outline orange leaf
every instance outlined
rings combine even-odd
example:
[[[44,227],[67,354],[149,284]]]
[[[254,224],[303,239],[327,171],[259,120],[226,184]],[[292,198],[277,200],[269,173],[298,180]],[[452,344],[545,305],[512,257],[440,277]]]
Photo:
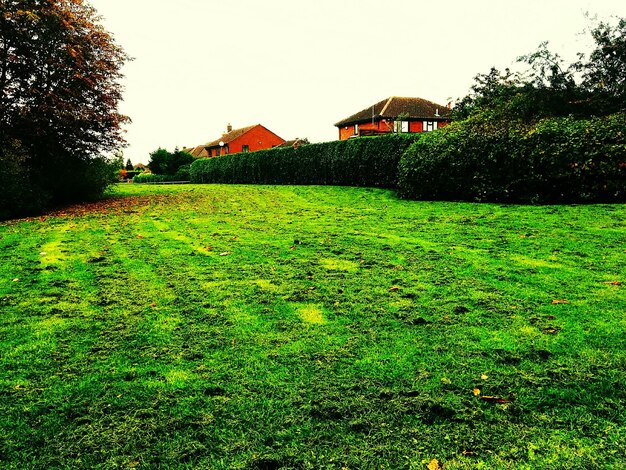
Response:
[[[395,292],[399,290],[400,288],[397,286],[393,286],[388,290],[391,292]]]
[[[613,285],[618,286],[622,284],[620,281],[606,281],[601,283],[604,283],[602,284]]]
[[[571,303],[567,300],[560,300],[556,299],[558,300],[552,300],[551,304],[553,305],[562,304],[567,304]]]
[[[475,388],[473,389],[473,393],[475,396],[479,396],[481,394],[481,390],[477,388]]]

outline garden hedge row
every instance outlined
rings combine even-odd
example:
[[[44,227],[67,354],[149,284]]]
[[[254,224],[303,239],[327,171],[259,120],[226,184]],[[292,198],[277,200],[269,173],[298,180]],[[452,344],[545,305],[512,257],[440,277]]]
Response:
[[[397,188],[400,196],[410,199],[480,201],[522,203],[562,203],[626,201],[626,115],[622,113],[605,117],[588,119],[558,118],[547,119],[531,124],[514,121],[496,121],[480,116],[457,122],[436,132],[420,134],[400,134],[307,145],[299,148],[276,149],[197,160],[192,164],[190,172],[191,181],[197,183],[288,184],[340,185]]]
[[[494,122],[479,117],[455,123],[435,133],[426,134],[406,151],[400,162],[398,192],[401,197],[413,199],[481,201],[528,203],[561,203],[626,201],[626,117],[623,113],[600,118],[583,119],[563,118],[546,119],[534,125]]]
[[[307,145],[296,148],[278,148],[248,153],[233,154],[220,157],[196,160],[191,167],[190,173],[191,181],[195,183],[285,184],[341,185],[395,188],[397,184],[397,170],[401,156],[408,147],[420,137],[415,134],[397,134],[384,136],[362,138]]]

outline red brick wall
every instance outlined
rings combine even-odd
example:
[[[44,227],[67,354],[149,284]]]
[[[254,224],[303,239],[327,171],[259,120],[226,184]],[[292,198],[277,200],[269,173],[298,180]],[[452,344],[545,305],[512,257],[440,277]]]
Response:
[[[382,133],[388,133],[393,132],[394,124],[392,121],[387,122],[383,121],[378,121],[373,124],[370,122],[358,125],[360,131],[364,130],[375,129]],[[354,125],[349,126],[343,126],[339,128],[339,140],[346,140],[354,135]],[[423,132],[423,120],[417,121],[409,121],[409,132],[414,133]],[[449,124],[449,122],[439,121],[438,124],[438,128],[441,128]]]

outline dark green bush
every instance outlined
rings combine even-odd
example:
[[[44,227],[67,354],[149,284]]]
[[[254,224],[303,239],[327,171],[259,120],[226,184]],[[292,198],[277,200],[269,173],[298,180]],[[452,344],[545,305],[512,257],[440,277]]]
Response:
[[[403,197],[415,199],[516,202],[525,203],[539,203],[621,201],[626,199],[626,119],[624,113],[606,117],[587,119],[559,118],[545,119],[533,125],[508,121],[494,122],[479,116],[455,123],[439,132],[429,134],[410,146],[401,159],[399,174],[399,194]]]
[[[139,170],[126,170],[126,179],[132,179],[136,176],[143,173],[143,171]]]
[[[170,175],[160,175],[149,173],[143,173],[138,175],[133,178],[133,183],[159,183],[173,181],[174,177]]]
[[[393,188],[397,183],[397,169],[400,158],[409,145],[420,137],[416,134],[399,134],[306,145],[298,148],[279,148],[249,153],[233,154],[220,157],[196,160],[192,165],[190,171],[191,181],[197,183],[285,184],[309,184],[384,187]]]
[[[32,184],[30,172],[27,164],[29,157],[18,141],[12,141],[0,146],[0,220],[22,215],[30,215],[39,211],[49,201],[49,196]]]
[[[188,164],[180,166],[174,175],[174,181],[190,181],[190,170],[191,164]]]

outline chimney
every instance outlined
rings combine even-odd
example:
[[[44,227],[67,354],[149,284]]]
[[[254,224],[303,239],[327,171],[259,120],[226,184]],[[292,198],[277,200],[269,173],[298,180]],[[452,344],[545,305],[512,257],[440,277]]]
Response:
[[[229,122],[227,125],[226,131],[227,129],[227,133],[230,133],[232,130],[232,126]]]

